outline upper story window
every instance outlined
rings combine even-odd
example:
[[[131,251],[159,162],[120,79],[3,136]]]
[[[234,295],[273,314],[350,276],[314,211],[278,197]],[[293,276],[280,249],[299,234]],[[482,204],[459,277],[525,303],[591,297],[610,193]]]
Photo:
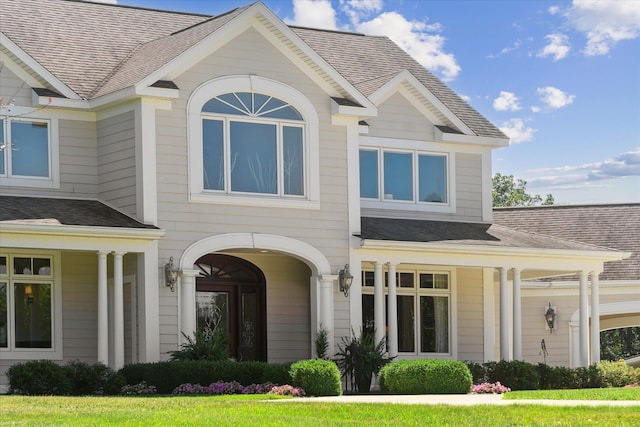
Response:
[[[285,84],[253,75],[224,77],[207,82],[195,90],[189,101],[188,109],[189,131],[189,171],[190,197],[191,201],[241,205],[304,208],[319,208],[319,129],[317,113],[309,100],[301,93]]]
[[[416,150],[395,150],[380,148],[360,148],[360,193],[362,199],[372,199],[386,202],[394,201],[435,204],[449,204],[448,156],[444,154],[423,152]]]
[[[53,142],[56,128],[50,120],[18,118],[7,117],[0,120],[0,184],[5,185],[54,188],[58,185],[57,146]]]
[[[253,92],[236,92],[216,96],[202,107],[203,189],[233,193],[249,193],[287,197],[305,196],[305,183],[304,122],[301,114],[291,105],[277,98]]]

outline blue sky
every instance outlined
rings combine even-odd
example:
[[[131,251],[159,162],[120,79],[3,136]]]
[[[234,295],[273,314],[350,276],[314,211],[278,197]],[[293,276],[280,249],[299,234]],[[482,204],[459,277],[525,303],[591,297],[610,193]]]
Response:
[[[493,151],[493,172],[512,175],[527,182],[527,191],[533,194],[553,194],[558,204],[640,202],[640,0],[531,1],[523,0],[263,0],[265,4],[287,23],[304,26],[352,31],[388,36],[444,81],[511,138],[510,147]],[[218,14],[249,4],[251,0],[118,0],[118,4],[210,14]]]

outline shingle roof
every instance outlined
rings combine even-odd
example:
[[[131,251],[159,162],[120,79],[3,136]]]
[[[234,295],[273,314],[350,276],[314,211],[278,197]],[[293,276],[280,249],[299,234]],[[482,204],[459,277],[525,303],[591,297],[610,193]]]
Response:
[[[1,30],[5,35],[83,99],[89,99],[116,91],[133,85],[168,63],[231,20],[246,8],[237,9],[215,17],[202,15],[70,0],[2,0],[0,11]],[[332,67],[364,95],[368,97],[400,73],[407,70],[478,136],[506,138],[504,134],[432,74],[388,38],[340,32],[291,27],[293,31]]]
[[[63,199],[8,196],[0,196],[0,229],[3,222],[30,224],[54,224],[80,226],[109,227],[144,229],[159,229],[154,226],[141,223],[130,217],[100,202],[93,200]]]
[[[516,208],[495,208],[493,214],[495,223],[518,230],[538,233],[544,235],[595,245],[608,247],[632,253],[631,257],[624,260],[605,263],[604,271],[600,276],[600,280],[640,280],[640,204],[610,204],[606,205],[547,206]],[[573,276],[565,280],[576,280]]]
[[[578,243],[542,235],[514,230],[500,225],[492,224],[422,220],[361,217],[361,235],[359,236],[364,239],[396,241],[401,242],[435,242],[468,245],[480,245],[498,247],[541,249],[572,250],[580,250],[591,251],[605,249],[582,243]]]

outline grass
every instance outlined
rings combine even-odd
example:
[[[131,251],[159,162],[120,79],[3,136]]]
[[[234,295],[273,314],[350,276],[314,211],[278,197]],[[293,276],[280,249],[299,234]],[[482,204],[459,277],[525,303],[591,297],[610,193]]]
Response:
[[[505,394],[503,399],[541,399],[564,400],[640,400],[640,386],[633,388],[601,388],[570,390],[542,390],[520,391],[513,391]]]
[[[413,425],[462,426],[505,426],[520,425],[543,426],[551,425],[562,426],[596,425],[601,426],[640,426],[640,410],[636,407],[555,407],[551,408],[539,405],[479,406],[418,405],[299,402],[292,400],[274,402],[265,400],[265,396],[167,397],[46,397],[0,396],[0,426],[53,426],[57,425],[74,426],[196,426],[200,425],[233,426],[349,426],[409,426]]]

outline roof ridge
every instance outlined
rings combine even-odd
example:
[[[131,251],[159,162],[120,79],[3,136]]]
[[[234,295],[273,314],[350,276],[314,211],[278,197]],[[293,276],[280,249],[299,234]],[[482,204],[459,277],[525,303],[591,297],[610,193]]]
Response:
[[[191,12],[173,10],[163,9],[121,4],[115,3],[107,3],[102,1],[88,0],[61,0],[64,1],[76,3],[91,4],[110,7],[115,7],[127,9],[131,9],[142,10],[172,14],[194,16],[201,16],[206,17],[211,15],[207,14],[203,14]]]
[[[236,10],[243,9],[247,8],[249,6],[244,6],[246,7],[239,8],[235,8],[222,14],[211,16],[207,19],[176,31],[166,36],[160,38],[160,39],[166,37],[173,36],[189,30],[196,27],[212,21],[230,14],[236,11]]]
[[[619,203],[613,203],[577,204],[555,205],[547,205],[525,206],[512,206],[502,207],[500,206],[491,208],[495,211],[522,210],[542,210],[561,209],[584,208],[596,208],[615,207],[632,206],[636,206],[640,207],[640,202],[621,202]]]
[[[326,29],[321,28],[309,27],[297,25],[286,25],[292,29],[298,29],[314,31],[326,32],[340,34],[345,34],[366,37],[380,37],[382,36],[368,35],[364,33],[346,31],[342,30]]]

